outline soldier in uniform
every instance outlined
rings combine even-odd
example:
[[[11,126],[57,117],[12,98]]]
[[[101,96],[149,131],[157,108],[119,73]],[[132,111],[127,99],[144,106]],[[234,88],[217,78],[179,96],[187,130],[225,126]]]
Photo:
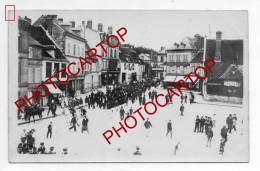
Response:
[[[183,116],[184,107],[183,103],[180,107],[180,110],[181,114],[179,115]]]

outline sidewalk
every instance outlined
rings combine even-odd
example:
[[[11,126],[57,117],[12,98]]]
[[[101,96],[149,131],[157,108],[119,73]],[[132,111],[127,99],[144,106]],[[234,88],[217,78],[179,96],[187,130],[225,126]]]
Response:
[[[195,97],[195,103],[200,104],[214,105],[219,106],[226,106],[233,107],[242,108],[243,106],[243,104],[239,104],[228,102],[214,101],[206,100],[203,96],[202,98],[201,92],[193,91],[192,92],[194,93]],[[163,90],[167,91],[161,87],[162,86],[160,86],[155,89],[159,90]],[[188,90],[182,90],[182,92],[189,94],[190,91]]]
[[[220,106],[227,106],[232,107],[243,108],[243,104],[237,104],[233,103],[229,102],[231,103],[226,102],[214,101],[205,100],[202,96],[201,94],[200,96],[200,92],[193,92],[195,95],[195,102],[199,104],[215,105]]]

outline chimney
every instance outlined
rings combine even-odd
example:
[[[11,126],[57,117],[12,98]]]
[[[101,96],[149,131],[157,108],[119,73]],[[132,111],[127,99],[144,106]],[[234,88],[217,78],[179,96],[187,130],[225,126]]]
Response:
[[[61,24],[63,23],[63,18],[58,18],[58,23]]]
[[[75,21],[70,21],[72,28],[75,28]]]
[[[87,22],[87,26],[86,27],[90,29],[92,29],[92,20],[88,20]]]
[[[28,24],[31,24],[31,19],[26,16],[25,15],[24,20],[25,20],[30,23]]]
[[[47,18],[52,19],[57,19],[57,15],[46,15]]]
[[[103,25],[104,24],[100,23],[98,25],[98,30],[99,32],[103,32]]]
[[[108,34],[112,34],[113,30],[112,31],[112,26],[108,26]]]
[[[221,46],[222,32],[221,31],[217,31],[216,34],[216,54],[215,59],[217,62],[221,62]]]
[[[85,32],[86,28],[85,21],[82,21],[82,26],[81,37],[85,38]]]

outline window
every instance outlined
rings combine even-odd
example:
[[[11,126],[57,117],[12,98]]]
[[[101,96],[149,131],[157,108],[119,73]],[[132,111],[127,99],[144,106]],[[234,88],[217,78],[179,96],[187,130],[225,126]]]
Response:
[[[110,56],[112,59],[113,55],[113,51],[114,50],[110,49]]]
[[[70,48],[70,43],[67,43],[67,53],[70,54],[70,50],[71,46]]]
[[[22,52],[22,47],[21,49],[22,45],[22,36],[23,35],[19,34],[18,39],[18,51],[19,53]]]
[[[61,68],[66,71],[66,64],[61,64]],[[65,72],[61,72],[61,78],[65,78],[66,76]]]
[[[73,55],[76,56],[76,44],[74,44],[74,48],[73,51],[74,49]]]
[[[59,71],[59,63],[55,63],[54,66],[54,71],[55,73]]]
[[[176,62],[180,62],[180,55],[176,55]]]
[[[114,58],[116,58],[117,57],[116,50],[115,48],[114,50]]]
[[[52,68],[52,63],[50,62],[46,62],[46,77],[50,77],[51,76]]]
[[[29,58],[33,58],[33,51],[32,47],[29,47]]]
[[[183,54],[184,60],[184,62],[188,62],[188,55],[186,53],[184,56]]]

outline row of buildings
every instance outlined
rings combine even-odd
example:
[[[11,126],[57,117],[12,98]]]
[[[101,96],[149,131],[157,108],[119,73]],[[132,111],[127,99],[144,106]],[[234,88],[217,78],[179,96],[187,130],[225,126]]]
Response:
[[[233,101],[231,102],[241,103],[243,99],[243,39],[232,40],[222,39],[222,31],[216,31],[216,39],[208,39],[197,34],[190,40],[179,43],[174,43],[173,47],[168,48],[162,47],[161,48],[158,53],[152,56],[152,70],[153,76],[163,80],[163,87],[173,86],[173,83],[184,78],[185,75],[191,72],[194,73],[196,67],[203,66],[203,61],[211,57],[215,57],[216,64],[213,69],[213,73],[208,76],[208,79],[203,82],[199,81],[193,89],[201,92],[206,100],[210,100]],[[191,87],[191,83],[187,79],[186,81]],[[193,74],[193,80],[195,80],[195,75]]]
[[[99,48],[97,53],[102,56],[102,60],[98,60],[91,65],[87,65],[76,77],[69,77],[69,84],[59,84],[55,79],[58,89],[54,89],[51,85],[48,86],[52,96],[62,93],[68,94],[83,93],[105,85],[121,83],[128,83],[132,81],[140,81],[146,79],[154,79],[161,80],[163,87],[172,86],[173,83],[183,78],[183,76],[191,72],[198,66],[202,66],[204,60],[211,57],[215,57],[216,63],[213,74],[210,75],[208,80],[203,82],[198,82],[194,89],[201,92],[206,97],[211,97],[218,96],[224,98],[236,97],[243,98],[243,40],[228,40],[222,39],[222,34],[219,30],[216,34],[216,39],[207,39],[197,34],[190,40],[185,40],[180,43],[176,43],[171,47],[167,48],[162,46],[158,52],[150,50],[140,51],[133,46],[128,44],[123,44],[116,48],[111,49],[105,43],[106,54]],[[33,24],[28,17],[19,17],[18,24],[19,35],[18,40],[19,68],[18,74],[19,91],[18,96],[22,97],[26,94],[29,98],[36,86],[47,79],[57,71],[66,67],[70,61],[77,61],[77,66],[71,70],[76,70],[79,65],[78,57],[85,57],[85,53],[91,48],[96,46],[100,41],[105,40],[108,35],[113,34],[113,28],[110,26],[105,30],[102,23],[98,23],[97,29],[94,29],[92,20],[82,21],[77,27],[75,21],[65,22],[56,15],[41,15]],[[43,98],[40,103],[44,105],[48,102],[48,98]],[[60,74],[60,80],[65,79],[65,74]]]
[[[78,68],[80,64],[78,58],[81,57],[86,57],[85,54],[90,48],[94,47],[108,36],[113,33],[113,29],[110,25],[107,30],[104,30],[102,22],[98,24],[97,29],[93,29],[93,24],[91,20],[83,21],[80,25],[76,25],[75,21],[64,22],[62,18],[58,18],[57,15],[41,15],[34,23],[27,17],[19,17],[18,24],[19,35],[18,38],[19,69],[18,74],[19,97],[26,95],[31,98],[32,92],[38,84],[46,80],[57,71],[63,68],[65,69],[69,62],[75,61],[78,63],[72,67],[72,72]],[[110,84],[124,83],[128,83],[132,81],[140,81],[143,79],[145,70],[145,64],[143,60],[139,58],[139,54],[136,53],[133,46],[129,45],[120,45],[120,47],[112,48],[105,44],[104,46],[107,52],[102,51],[101,48],[97,49],[97,54],[101,54],[103,60],[98,60],[94,63],[85,67],[76,77],[69,77],[69,84],[59,84],[58,80],[53,80],[59,89],[52,88],[54,87],[47,84],[50,91],[50,97],[46,98],[41,99],[40,104],[42,105],[46,105],[51,97],[63,93],[68,94],[83,93],[102,86]],[[60,80],[65,79],[65,74],[60,74]]]

